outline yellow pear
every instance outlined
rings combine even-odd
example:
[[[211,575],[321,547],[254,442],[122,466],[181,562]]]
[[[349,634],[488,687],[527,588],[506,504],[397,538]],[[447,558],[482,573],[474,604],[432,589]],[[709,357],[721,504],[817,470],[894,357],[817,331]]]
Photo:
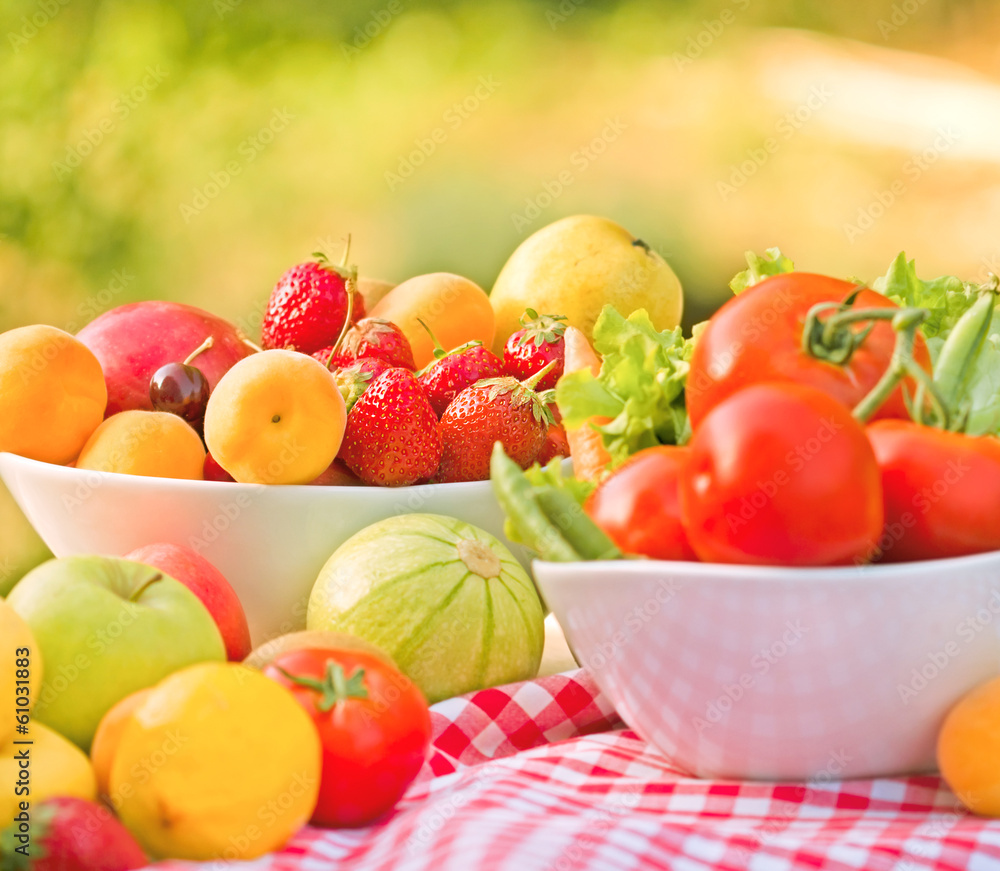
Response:
[[[0,639],[4,640],[0,648],[0,693],[15,709],[6,716],[0,717],[0,747],[4,746],[13,737],[19,721],[25,720],[37,698],[42,677],[42,661],[40,653],[30,628],[5,600],[0,599]]]
[[[657,329],[671,329],[679,323],[683,308],[683,292],[678,278],[661,256],[618,224],[606,218],[588,215],[579,215],[561,219],[541,229],[521,243],[505,264],[494,285],[490,298],[496,317],[496,330],[492,349],[499,355],[510,335],[520,328],[519,320],[528,307],[541,314],[562,315],[591,340],[594,324],[604,305],[610,304],[625,317],[638,308],[645,308]]]

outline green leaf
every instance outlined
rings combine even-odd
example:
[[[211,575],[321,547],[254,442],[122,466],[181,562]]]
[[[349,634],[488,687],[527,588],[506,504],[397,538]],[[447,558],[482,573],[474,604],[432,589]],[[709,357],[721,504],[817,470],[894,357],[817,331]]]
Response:
[[[592,417],[612,418],[609,423],[597,427],[615,466],[642,448],[663,444],[683,443],[689,434],[683,392],[694,342],[684,339],[680,329],[658,331],[642,308],[623,318],[612,306],[605,306],[595,325],[593,333],[595,349],[604,359],[600,374],[595,377],[588,369],[564,375],[557,384],[556,399],[566,427],[572,429],[588,424]]]
[[[763,256],[751,251],[744,252],[749,268],[735,275],[729,285],[736,296],[767,277],[794,271],[794,263],[787,257],[782,254],[778,247],[768,248]]]
[[[899,305],[926,308],[931,314],[920,328],[928,340],[950,331],[962,315],[979,298],[980,290],[976,285],[952,276],[944,276],[928,281],[923,281],[917,276],[914,261],[906,259],[905,253],[901,252],[893,261],[886,274],[871,283],[872,288],[893,300]]]

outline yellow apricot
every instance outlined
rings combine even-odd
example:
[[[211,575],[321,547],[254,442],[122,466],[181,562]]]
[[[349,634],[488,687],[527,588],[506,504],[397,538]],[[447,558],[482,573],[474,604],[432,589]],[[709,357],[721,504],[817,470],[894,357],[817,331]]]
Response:
[[[494,311],[488,296],[478,285],[466,278],[448,273],[433,273],[408,279],[388,292],[368,314],[373,317],[389,320],[400,328],[410,343],[417,368],[422,368],[433,360],[434,343],[420,321],[429,327],[446,351],[469,341],[478,339],[487,349],[493,344],[495,325]]]
[[[205,418],[205,439],[213,458],[239,482],[262,484],[305,484],[314,480],[330,466],[338,452],[346,426],[346,406],[332,375],[323,364],[309,356],[291,350],[273,349],[254,354],[238,362],[221,379],[210,397]]]
[[[202,480],[205,451],[201,441],[194,429],[178,416],[170,413],[139,410],[127,410],[111,416],[96,429],[81,452],[76,464],[76,468],[152,477],[191,479]]]
[[[0,450],[54,464],[68,464],[77,457],[87,440],[103,419],[107,402],[107,390],[101,365],[90,350],[70,334],[51,326],[33,325],[10,330],[0,334]]]
[[[949,712],[939,734],[937,749],[937,757],[942,776],[959,799],[972,811],[983,816],[1000,817],[1000,678],[996,678],[968,692]]]

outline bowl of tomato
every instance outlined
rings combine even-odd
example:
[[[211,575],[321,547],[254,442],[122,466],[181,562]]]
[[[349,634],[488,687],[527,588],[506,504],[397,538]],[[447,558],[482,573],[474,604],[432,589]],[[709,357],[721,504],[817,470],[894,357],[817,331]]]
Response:
[[[579,662],[589,670],[625,721],[679,765],[698,776],[720,778],[822,780],[934,771],[936,736],[948,710],[974,686],[996,675],[1000,662],[1000,551],[955,558],[852,567],[794,568],[641,560],[533,563],[536,580]]]

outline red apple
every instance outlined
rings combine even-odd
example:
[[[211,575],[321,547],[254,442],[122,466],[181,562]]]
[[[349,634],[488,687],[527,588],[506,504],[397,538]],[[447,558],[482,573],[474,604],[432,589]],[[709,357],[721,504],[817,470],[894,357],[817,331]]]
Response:
[[[194,593],[204,605],[214,620],[222,636],[226,648],[227,658],[231,661],[243,661],[252,649],[249,630],[245,613],[237,595],[225,577],[205,558],[189,548],[167,543],[155,543],[133,550],[122,558],[154,567],[180,582]]]
[[[143,301],[124,305],[105,312],[79,331],[76,337],[93,352],[103,368],[108,392],[107,416],[129,409],[152,410],[149,393],[151,376],[164,364],[182,362],[211,335],[214,345],[198,355],[190,364],[200,369],[212,389],[229,368],[253,351],[237,328],[229,322],[196,307],[165,301]]]

